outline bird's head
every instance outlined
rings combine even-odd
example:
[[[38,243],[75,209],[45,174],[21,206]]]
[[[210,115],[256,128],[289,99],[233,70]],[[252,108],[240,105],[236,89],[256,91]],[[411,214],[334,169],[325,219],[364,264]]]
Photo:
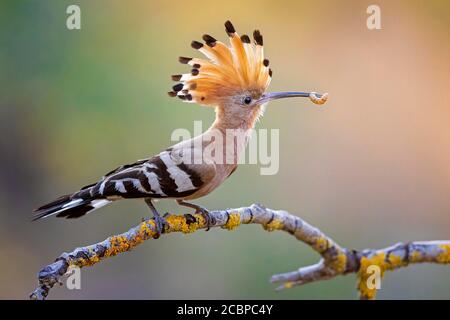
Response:
[[[248,35],[239,36],[231,22],[227,21],[225,25],[226,32],[230,39],[231,47],[206,34],[202,36],[205,43],[194,41],[190,45],[205,55],[207,59],[180,57],[179,62],[192,66],[190,73],[171,76],[173,80],[178,82],[169,93],[170,96],[179,98],[186,102],[196,103],[206,106],[218,107],[219,111],[238,118],[258,118],[261,112],[261,107],[271,100],[292,97],[309,97],[315,104],[323,104],[327,98],[327,94],[319,95],[315,93],[299,92],[276,92],[270,93],[266,92],[272,77],[272,71],[269,67],[269,60],[265,58],[263,47],[263,37],[258,29],[253,32],[253,42]]]

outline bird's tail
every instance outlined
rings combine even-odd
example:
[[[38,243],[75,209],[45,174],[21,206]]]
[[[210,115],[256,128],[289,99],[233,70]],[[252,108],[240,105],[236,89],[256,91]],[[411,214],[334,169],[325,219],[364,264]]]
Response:
[[[87,196],[88,192],[81,191],[74,194],[62,196],[55,200],[38,208],[33,210],[34,215],[33,217],[33,221],[50,216],[55,215],[58,217],[73,218],[77,218],[82,216],[111,202],[110,200],[104,199],[97,199]]]

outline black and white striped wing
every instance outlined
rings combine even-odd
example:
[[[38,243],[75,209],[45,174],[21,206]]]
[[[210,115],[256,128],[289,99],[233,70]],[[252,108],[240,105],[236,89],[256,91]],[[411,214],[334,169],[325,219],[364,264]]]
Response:
[[[163,152],[156,156],[146,160],[141,160],[133,164],[120,167],[105,175],[103,179],[90,189],[91,196],[96,197],[117,198],[182,198],[191,195],[200,189],[205,183],[202,179],[200,173],[191,166],[175,160],[170,150]],[[213,165],[206,170],[215,170]]]

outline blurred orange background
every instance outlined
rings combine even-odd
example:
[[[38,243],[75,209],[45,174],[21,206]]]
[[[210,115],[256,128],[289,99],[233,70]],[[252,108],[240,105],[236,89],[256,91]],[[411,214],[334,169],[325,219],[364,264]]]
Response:
[[[177,128],[193,128],[193,120],[213,121],[214,111],[168,98],[170,75],[188,70],[177,62],[177,57],[197,55],[188,43],[206,32],[225,42],[224,21],[230,19],[241,34],[260,28],[274,75],[270,91],[295,90],[330,92],[329,102],[319,109],[306,100],[282,100],[271,104],[258,128],[280,128],[280,172],[273,176],[261,176],[257,165],[243,165],[221,188],[197,202],[211,209],[245,206],[257,201],[271,208],[289,210],[326,232],[343,246],[356,249],[385,247],[401,241],[449,239],[450,231],[450,5],[448,1],[376,1],[381,8],[382,30],[368,30],[366,9],[373,1],[192,1],[176,4],[165,1],[75,1],[81,7],[82,30],[70,31],[66,28],[66,7],[74,1],[3,1],[0,5],[0,132],[0,265],[0,299],[26,299],[37,283],[36,273],[63,252],[102,240],[109,235],[125,231],[150,214],[144,203],[123,200],[76,221],[52,218],[32,224],[30,209],[96,180],[112,168],[156,153],[170,145],[170,133]],[[244,226],[233,232],[215,230],[188,235],[175,234],[145,243],[137,249],[82,270],[82,290],[53,289],[48,298],[58,299],[131,298],[146,299],[183,298],[351,299],[356,297],[354,274],[277,293],[268,281],[271,274],[290,271],[318,260],[317,254],[285,233],[266,233],[257,226]],[[448,266],[420,265],[389,273],[383,281],[379,299],[450,298],[450,270]],[[173,202],[158,202],[161,211],[181,212]]]

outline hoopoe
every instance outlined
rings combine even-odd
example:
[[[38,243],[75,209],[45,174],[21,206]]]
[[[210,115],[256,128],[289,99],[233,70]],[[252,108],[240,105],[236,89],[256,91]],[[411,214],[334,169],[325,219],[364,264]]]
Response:
[[[201,135],[174,145],[155,156],[119,167],[107,173],[97,182],[84,187],[72,194],[65,195],[34,210],[34,220],[52,215],[68,218],[77,218],[114,201],[124,199],[143,199],[153,213],[159,236],[164,230],[165,219],[159,215],[154,205],[154,200],[168,198],[175,199],[179,205],[192,208],[204,216],[208,226],[211,222],[208,210],[198,205],[185,201],[202,197],[210,193],[223,183],[237,168],[237,157],[246,147],[250,133],[258,119],[262,116],[265,105],[272,100],[291,97],[309,97],[315,104],[323,104],[327,98],[327,94],[319,95],[313,92],[287,92],[265,93],[272,77],[272,71],[269,67],[269,61],[264,57],[263,46],[263,37],[258,30],[253,32],[253,42],[248,35],[238,36],[231,22],[227,20],[225,27],[231,46],[226,45],[207,34],[203,35],[204,43],[193,41],[191,46],[205,55],[207,59],[180,57],[179,61],[192,67],[190,74],[172,75],[172,80],[180,82],[174,86],[168,94],[172,97],[177,97],[185,101],[215,108],[216,118],[210,128]],[[219,137],[225,137],[229,129],[236,129],[244,138],[231,141]],[[216,161],[220,152],[225,157],[228,161]],[[216,152],[204,152],[208,149]]]

